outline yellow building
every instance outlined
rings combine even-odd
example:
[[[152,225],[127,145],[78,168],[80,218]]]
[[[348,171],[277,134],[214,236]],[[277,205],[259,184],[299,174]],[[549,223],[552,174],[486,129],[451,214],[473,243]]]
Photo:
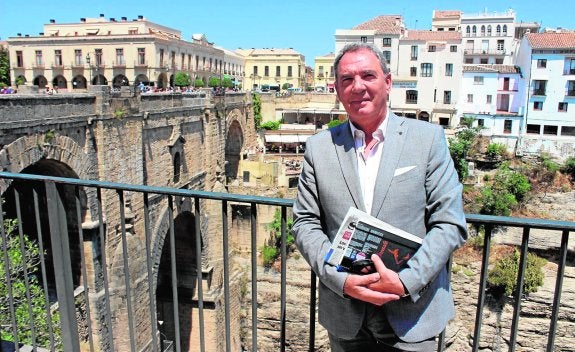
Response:
[[[318,92],[329,92],[334,93],[335,91],[334,85],[335,81],[334,63],[335,57],[334,53],[330,53],[323,56],[319,56],[315,58],[314,81],[314,90]]]
[[[305,57],[301,54],[291,48],[285,49],[263,48],[265,49],[238,49],[234,51],[245,59],[245,75],[243,88],[247,90],[263,90],[261,91],[275,90],[279,91],[287,83],[289,87],[296,89],[300,88],[305,91]]]
[[[201,79],[207,84],[210,77],[224,78],[224,74],[239,83],[244,73],[243,59],[238,55],[227,53],[211,44],[203,34],[194,34],[189,42],[183,39],[180,31],[150,22],[142,16],[132,20],[123,17],[118,20],[114,18],[106,19],[103,14],[98,18],[81,18],[79,23],[57,24],[55,19],[44,25],[44,31],[37,36],[23,35],[8,38],[11,67],[11,76],[14,83],[30,83],[43,88],[48,85],[64,90],[85,89],[89,85],[109,85],[116,87],[142,83],[159,88],[166,88],[173,85],[175,73],[180,71],[189,74],[192,80]]]

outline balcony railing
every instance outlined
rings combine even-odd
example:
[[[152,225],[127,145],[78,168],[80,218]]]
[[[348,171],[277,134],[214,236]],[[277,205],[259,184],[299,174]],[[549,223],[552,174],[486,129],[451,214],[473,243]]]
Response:
[[[153,187],[55,177],[0,172],[0,181],[3,191],[0,201],[0,221],[10,208],[21,226],[11,235],[2,226],[0,255],[7,260],[6,236],[24,236],[22,228],[34,229],[41,240],[41,253],[52,252],[41,256],[40,282],[46,299],[56,297],[60,316],[59,330],[48,321],[49,341],[43,348],[55,350],[56,330],[60,331],[63,351],[79,352],[81,343],[92,351],[175,351],[182,351],[183,344],[191,341],[195,344],[187,347],[195,351],[216,351],[214,342],[206,338],[211,333],[219,345],[217,351],[236,351],[239,338],[237,316],[231,314],[239,292],[231,284],[239,285],[232,274],[231,258],[238,256],[230,246],[230,207],[242,204],[247,211],[244,218],[251,224],[246,229],[251,246],[246,263],[249,280],[242,289],[252,300],[245,318],[247,329],[241,334],[252,351],[262,350],[258,343],[262,330],[276,329],[278,338],[274,351],[285,351],[287,346],[304,343],[300,350],[316,351],[316,276],[310,272],[310,291],[304,295],[299,288],[297,305],[309,305],[305,326],[297,329],[306,332],[307,336],[289,331],[298,315],[288,316],[286,224],[292,200],[161,187]],[[520,261],[513,307],[513,316],[508,338],[510,351],[514,351],[518,336],[526,261],[531,228],[561,232],[556,283],[550,314],[541,316],[549,321],[547,352],[554,350],[570,231],[575,231],[575,223],[571,222],[489,216],[468,214],[468,224],[485,227],[484,247],[473,335],[473,351],[478,351],[482,332],[488,264],[493,229],[504,226],[523,229]],[[281,216],[281,260],[279,278],[279,299],[274,318],[268,310],[262,318],[261,300],[271,300],[271,295],[258,300],[259,278],[256,241],[260,206],[279,207]],[[207,292],[205,278],[209,270],[205,264],[204,216],[208,209],[219,209],[220,221],[215,217],[209,221],[220,224],[219,245],[212,241],[211,246],[221,248],[221,254],[214,250],[209,253],[213,261],[221,264],[221,288]],[[17,301],[13,296],[11,276],[6,274],[8,292],[3,309],[8,321],[2,321],[2,336],[11,336],[11,340],[18,345],[18,327],[15,315]],[[189,200],[196,236],[183,235],[187,242],[176,245],[176,215]],[[181,259],[183,245],[192,248],[195,262],[186,262],[195,272],[192,289],[182,289],[177,263]],[[165,255],[170,274],[162,284],[158,278],[158,260],[153,248],[159,234],[165,234]],[[167,227],[152,233],[152,218],[159,219],[157,209],[165,209]],[[152,289],[157,286],[169,303],[162,301],[163,322],[158,322],[158,302]],[[220,301],[223,313],[206,318],[208,309],[212,309]],[[33,341],[40,334],[39,327],[30,322],[28,328]],[[445,340],[441,334],[437,351],[443,351]],[[169,340],[164,337],[166,324],[172,328]],[[194,336],[182,336],[186,328],[191,330],[193,324]],[[258,330],[259,318],[266,321],[264,329]],[[224,299],[214,301],[212,295],[219,292]],[[182,307],[192,311],[193,318],[183,313]],[[54,309],[46,306],[47,317],[54,313]],[[5,259],[5,273],[11,271]],[[223,328],[218,330],[215,321],[219,321]],[[25,281],[26,287],[30,293],[30,281]],[[55,288],[54,295],[49,294],[50,287]],[[209,208],[208,203],[220,205]],[[141,270],[135,269],[139,262]]]
[[[568,68],[570,69],[565,69],[563,73],[565,75],[575,75],[575,68]]]
[[[546,90],[544,89],[535,89],[532,91],[532,95],[539,96],[545,96],[546,94]]]

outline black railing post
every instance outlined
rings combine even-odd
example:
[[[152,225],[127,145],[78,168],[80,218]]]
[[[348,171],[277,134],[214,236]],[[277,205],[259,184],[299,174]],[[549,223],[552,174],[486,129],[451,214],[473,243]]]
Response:
[[[525,268],[527,263],[528,247],[529,235],[530,229],[526,226],[523,231],[521,250],[518,275],[516,289],[515,294],[514,311],[512,320],[510,341],[509,343],[510,347],[509,351],[511,352],[515,351],[516,341],[518,328],[518,324],[521,308],[521,299],[523,295],[523,288],[525,272]]]
[[[63,350],[67,351],[76,352],[80,352],[78,327],[76,321],[76,314],[74,300],[74,289],[71,266],[70,252],[66,214],[62,198],[61,198],[55,182],[47,180],[45,182],[48,218],[52,248],[52,254],[59,307]]]
[[[560,256],[558,264],[555,292],[552,311],[550,328],[548,337],[547,352],[553,352],[556,332],[559,309],[561,301],[561,291],[563,283],[564,273],[568,248],[569,231],[565,230],[562,233],[562,238],[560,250]]]
[[[476,312],[476,319],[474,333],[473,338],[473,342],[472,351],[477,352],[479,348],[479,344],[481,328],[483,313],[483,308],[485,301],[485,294],[487,279],[490,250],[491,234],[493,229],[492,225],[486,225],[485,227],[484,242],[483,255],[479,289],[478,294],[478,300]]]

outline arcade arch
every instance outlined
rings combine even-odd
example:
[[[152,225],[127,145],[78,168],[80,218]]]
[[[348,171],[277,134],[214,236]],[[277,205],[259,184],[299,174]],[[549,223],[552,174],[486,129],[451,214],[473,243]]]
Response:
[[[39,75],[35,77],[33,81],[33,84],[37,86],[41,89],[45,88],[48,85],[47,80],[43,75]]]
[[[61,89],[67,89],[67,82],[66,78],[62,75],[57,75],[52,81],[52,85],[54,88]]]
[[[87,87],[87,82],[86,78],[82,75],[78,75],[73,78],[72,83],[73,89],[86,89]]]
[[[117,74],[119,75],[115,76],[112,82],[112,86],[115,88],[123,86],[127,86],[129,85],[129,81],[127,77],[126,76],[122,74]]]

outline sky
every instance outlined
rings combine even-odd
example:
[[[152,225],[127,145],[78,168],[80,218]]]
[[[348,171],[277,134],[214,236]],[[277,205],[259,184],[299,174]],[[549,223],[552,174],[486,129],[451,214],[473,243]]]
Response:
[[[230,0],[212,1],[184,0],[98,0],[94,1],[84,0],[32,1],[0,0],[0,41],[20,34],[34,36],[43,31],[43,25],[54,19],[58,23],[78,23],[82,17],[97,18],[103,13],[107,19],[126,17],[130,20],[142,15],[149,21],[181,31],[183,39],[190,40],[192,34],[203,33],[214,45],[231,50],[239,48],[292,48],[305,56],[307,65],[312,66],[316,56],[323,56],[335,50],[335,30],[348,29],[380,15],[401,14],[408,29],[430,29],[433,10],[460,10],[467,14],[485,12],[504,12],[510,8],[516,11],[516,21],[538,22],[544,27],[558,27],[575,29],[575,0],[547,0],[540,2],[529,0],[501,0],[467,1],[446,0],[426,1],[416,0],[404,1],[356,0],[286,0],[282,1]]]

